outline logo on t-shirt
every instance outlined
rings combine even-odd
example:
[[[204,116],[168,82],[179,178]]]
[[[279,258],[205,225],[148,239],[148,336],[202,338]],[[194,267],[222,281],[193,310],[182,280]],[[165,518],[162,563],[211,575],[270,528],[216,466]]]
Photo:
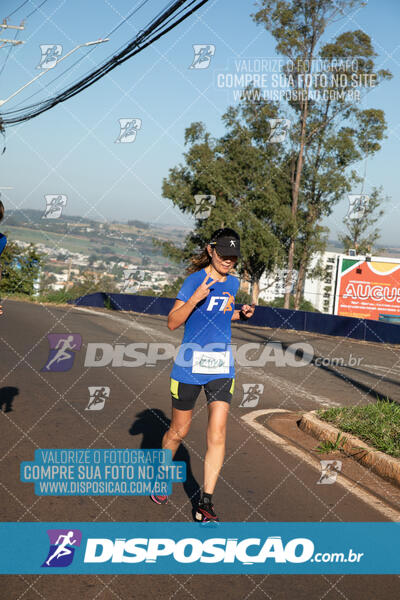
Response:
[[[227,292],[223,292],[223,296],[211,296],[206,311],[212,311],[215,306],[217,310],[225,312],[233,310],[234,302],[234,296],[230,294],[231,293]]]

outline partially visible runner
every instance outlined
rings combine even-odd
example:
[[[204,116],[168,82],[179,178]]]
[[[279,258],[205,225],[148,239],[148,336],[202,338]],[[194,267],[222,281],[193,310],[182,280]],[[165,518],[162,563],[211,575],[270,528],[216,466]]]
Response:
[[[208,411],[207,448],[204,463],[204,486],[195,514],[195,519],[199,521],[219,521],[212,502],[212,497],[223,462],[225,454],[226,426],[230,403],[233,395],[235,371],[231,347],[231,320],[246,320],[252,316],[255,310],[254,306],[244,305],[241,310],[235,310],[234,302],[239,286],[239,280],[230,274],[240,255],[240,237],[233,229],[223,228],[214,232],[209,243],[200,254],[192,257],[187,277],[177,295],[175,303],[168,316],[168,328],[173,331],[185,323],[184,336],[171,373],[172,416],[170,427],[163,437],[162,449],[171,449],[173,457],[181,442],[189,432],[195,403],[203,385],[206,397]],[[166,504],[169,496],[152,494],[151,499],[158,504]]]
[[[0,234],[0,257],[7,243],[7,239],[5,235],[1,233]],[[0,201],[0,220],[1,222],[4,216],[4,206],[1,200]],[[3,313],[3,309],[1,305],[0,306],[0,315],[4,314]],[[1,268],[0,270],[0,280],[1,278]]]

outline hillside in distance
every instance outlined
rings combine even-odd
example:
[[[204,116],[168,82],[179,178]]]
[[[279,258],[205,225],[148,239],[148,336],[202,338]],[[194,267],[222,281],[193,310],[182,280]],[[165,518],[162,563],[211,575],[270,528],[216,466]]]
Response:
[[[158,223],[149,223],[133,219],[123,223],[116,222],[106,223],[91,219],[78,216],[62,214],[59,218],[43,218],[43,211],[33,209],[7,210],[2,225],[2,230],[8,233],[10,239],[36,244],[40,243],[54,251],[66,249],[72,252],[79,252],[86,255],[99,255],[110,260],[121,259],[126,261],[130,260],[141,264],[146,256],[155,265],[171,264],[169,260],[162,256],[160,249],[153,245],[152,238],[164,241],[170,241],[178,245],[182,244],[189,229],[181,226],[169,225]]]

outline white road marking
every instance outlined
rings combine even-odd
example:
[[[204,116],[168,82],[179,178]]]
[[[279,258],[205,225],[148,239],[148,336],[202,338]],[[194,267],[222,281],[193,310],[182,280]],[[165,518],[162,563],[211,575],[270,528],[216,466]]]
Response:
[[[384,373],[391,374],[400,375],[400,367],[395,365],[391,366],[393,367],[387,366],[376,365],[370,364],[365,364],[363,366],[371,370],[383,371]]]
[[[322,396],[316,396],[299,385],[277,376],[274,376],[259,369],[252,369],[251,374],[261,378],[280,391],[295,399],[300,398],[308,400],[324,406],[341,406],[341,404],[329,399],[329,398]]]
[[[264,409],[250,412],[241,417],[246,423],[271,442],[279,446],[285,451],[301,459],[309,465],[317,470],[319,475],[321,470],[320,462],[311,456],[305,451],[292,444],[283,438],[269,430],[261,424],[254,420],[261,415],[270,414],[291,412],[283,409]],[[379,512],[392,521],[400,522],[400,512],[390,507],[367,491],[359,488],[357,484],[348,480],[340,473],[338,476],[336,483],[343,487],[352,494],[375,510]]]
[[[104,317],[115,321],[123,323],[126,325],[128,324],[137,325],[140,330],[150,334],[151,335],[155,335],[159,337],[161,333],[163,337],[176,343],[177,342],[176,338],[161,330],[158,330],[148,326],[143,326],[138,323],[136,319],[128,319],[110,314],[92,310],[87,308],[79,307],[74,307],[75,309],[98,316]]]

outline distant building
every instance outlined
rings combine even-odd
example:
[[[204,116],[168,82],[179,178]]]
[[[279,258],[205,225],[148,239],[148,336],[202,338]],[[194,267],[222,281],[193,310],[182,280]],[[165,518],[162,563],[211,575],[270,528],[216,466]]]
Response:
[[[309,270],[314,269],[318,262],[326,274],[325,279],[306,277],[304,288],[304,299],[309,301],[318,310],[322,312],[332,313],[334,302],[334,288],[336,272],[336,261],[339,254],[332,252],[327,252],[314,255],[309,266]],[[287,269],[277,269],[271,273],[264,273],[260,279],[259,284],[259,298],[269,303],[285,295],[285,290],[287,273]],[[251,293],[251,284],[242,278],[240,289],[249,294]],[[293,270],[293,279],[290,292],[293,293],[297,280],[298,274],[297,270]]]
[[[312,277],[307,275],[305,279],[303,295],[305,300],[309,301],[318,311],[325,313],[333,314],[334,308],[334,289],[336,278],[336,267],[338,258],[341,254],[334,252],[328,252],[313,254],[308,271],[312,270],[319,264],[323,271],[324,277]]]
[[[276,269],[271,273],[264,273],[260,279],[259,284],[259,298],[269,303],[280,297],[285,296],[285,290],[287,274],[287,269]],[[292,292],[297,279],[297,271],[293,270],[293,279],[290,292]]]

